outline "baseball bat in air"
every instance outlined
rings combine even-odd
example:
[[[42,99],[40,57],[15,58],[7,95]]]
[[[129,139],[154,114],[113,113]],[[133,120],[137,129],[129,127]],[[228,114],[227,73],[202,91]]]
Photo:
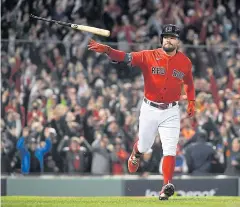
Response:
[[[36,16],[31,14],[30,17],[35,19],[44,21],[58,24],[64,26],[70,27],[74,29],[76,29],[82,31],[88,32],[98,35],[108,37],[110,36],[110,31],[108,30],[98,28],[89,26],[75,24],[69,23],[64,22],[55,20],[51,20],[44,18]]]

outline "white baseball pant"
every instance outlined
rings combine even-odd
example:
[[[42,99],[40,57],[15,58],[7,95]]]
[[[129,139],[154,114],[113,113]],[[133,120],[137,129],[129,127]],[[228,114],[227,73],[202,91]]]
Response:
[[[164,156],[176,156],[176,150],[179,139],[180,129],[180,112],[178,104],[174,106],[164,110],[158,109],[154,107],[149,105],[143,101],[140,112],[139,123],[139,134],[138,149],[140,153],[145,153],[150,150],[156,138],[157,132],[159,132],[160,138],[162,143],[163,153]]]

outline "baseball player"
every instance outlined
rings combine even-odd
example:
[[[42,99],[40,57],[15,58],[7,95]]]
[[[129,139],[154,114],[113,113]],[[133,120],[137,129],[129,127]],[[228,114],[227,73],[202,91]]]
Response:
[[[162,189],[159,195],[159,200],[166,200],[174,194],[175,186],[171,183],[172,181],[175,165],[175,158],[180,129],[180,112],[178,102],[180,98],[183,85],[186,90],[188,101],[188,105],[187,112],[189,117],[193,116],[195,111],[195,92],[192,73],[192,64],[189,58],[182,53],[178,49],[180,42],[179,38],[180,30],[177,26],[170,24],[164,26],[161,37],[162,48],[151,50],[145,50],[137,52],[126,53],[122,51],[116,50],[106,45],[100,44],[92,40],[89,41],[88,49],[100,53],[106,53],[113,61],[124,62],[133,66],[138,66],[142,71],[144,78],[144,97],[140,112],[139,123],[139,139],[134,145],[132,153],[128,161],[128,168],[130,173],[136,172],[139,166],[141,156],[151,148],[154,142],[157,132],[160,134],[164,156],[162,166],[164,181]]]

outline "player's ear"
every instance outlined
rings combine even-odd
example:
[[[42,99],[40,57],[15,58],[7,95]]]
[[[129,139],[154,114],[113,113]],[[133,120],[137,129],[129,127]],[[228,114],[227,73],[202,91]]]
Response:
[[[178,37],[177,42],[177,48],[181,47],[180,46],[180,39]]]

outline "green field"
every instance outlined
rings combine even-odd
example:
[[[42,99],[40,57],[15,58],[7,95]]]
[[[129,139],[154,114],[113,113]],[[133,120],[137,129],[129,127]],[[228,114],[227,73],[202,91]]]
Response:
[[[1,197],[1,206],[6,207],[65,207],[63,206],[72,207],[158,207],[162,206],[173,207],[240,207],[240,197],[173,197],[167,201],[160,201],[155,197],[112,197],[43,197],[9,196]]]

